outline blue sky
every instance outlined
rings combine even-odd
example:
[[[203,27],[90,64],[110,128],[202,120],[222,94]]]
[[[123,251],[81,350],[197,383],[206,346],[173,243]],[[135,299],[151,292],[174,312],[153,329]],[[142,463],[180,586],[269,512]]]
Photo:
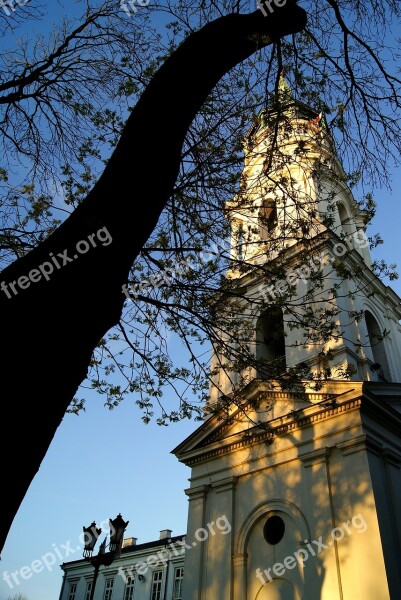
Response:
[[[133,403],[125,402],[116,410],[110,411],[102,406],[102,400],[94,394],[87,394],[87,411],[79,416],[66,415],[56,435],[38,474],[34,480],[15,520],[2,555],[0,570],[0,599],[4,600],[16,592],[25,593],[30,600],[50,600],[58,597],[61,583],[60,559],[50,570],[45,570],[11,590],[3,578],[4,571],[11,573],[49,553],[57,557],[57,551],[64,557],[73,548],[75,552],[67,557],[68,561],[81,558],[82,552],[76,550],[83,525],[87,526],[94,520],[100,523],[114,517],[120,512],[129,523],[126,536],[135,536],[141,542],[157,539],[161,529],[171,528],[174,534],[185,533],[187,502],[183,489],[188,485],[189,469],[177,461],[170,451],[196,427],[195,423],[185,422],[166,428],[152,424],[144,425],[140,419],[140,412]],[[21,441],[22,451],[29,451]],[[54,559],[48,557],[49,564]]]
[[[61,562],[82,558],[80,538],[82,527],[90,524],[93,520],[102,525],[104,533],[108,533],[108,518],[113,518],[120,512],[129,523],[125,537],[136,536],[139,543],[157,539],[161,529],[172,529],[175,536],[186,532],[187,500],[183,491],[188,485],[189,469],[183,465],[169,452],[199,425],[193,422],[182,422],[168,428],[158,426],[154,423],[145,426],[141,420],[142,413],[132,401],[121,404],[118,410],[110,411],[102,405],[104,400],[93,392],[85,390],[86,410],[79,417],[69,414],[65,415],[38,473],[31,485],[15,519],[2,554],[0,566],[0,600],[4,600],[18,593],[25,594],[29,600],[53,600],[59,597],[62,579]],[[35,23],[35,31],[45,33],[58,21],[63,2],[46,3],[46,16],[41,22]],[[4,573],[11,574],[31,565],[35,560],[47,563],[49,567],[25,580],[17,574],[18,586],[11,576],[12,589],[4,577]],[[18,440],[22,452],[29,452],[29,448],[24,448],[23,440]],[[66,4],[69,13],[82,11]]]
[[[130,521],[126,535],[137,537],[140,543],[158,538],[159,530],[169,528],[176,535],[186,532],[187,500],[183,490],[188,486],[189,469],[179,463],[169,452],[200,424],[186,421],[163,428],[154,424],[144,425],[140,418],[141,414],[133,402],[125,401],[114,412],[104,408],[102,399],[89,391],[86,395],[86,412],[78,416],[66,415],[16,517],[4,549],[0,566],[0,600],[5,600],[16,593],[23,593],[31,600],[53,600],[58,597],[61,585],[60,554],[68,560],[81,558],[81,550],[77,550],[82,527],[92,521],[103,522],[121,512],[124,518]],[[377,214],[369,233],[380,233],[386,242],[374,255],[401,266],[401,174],[394,171],[393,191],[375,194],[378,204]],[[3,572],[15,572],[46,555],[51,563],[50,553],[56,557],[56,564],[24,581],[20,576],[21,584],[11,589],[3,579]],[[15,444],[24,452],[30,453],[23,440],[16,439]],[[50,23],[59,10],[55,4],[46,21]],[[401,296],[401,281],[396,281],[391,285]],[[3,490],[7,494],[7,482],[3,482]],[[65,553],[72,548],[74,552],[66,557]]]

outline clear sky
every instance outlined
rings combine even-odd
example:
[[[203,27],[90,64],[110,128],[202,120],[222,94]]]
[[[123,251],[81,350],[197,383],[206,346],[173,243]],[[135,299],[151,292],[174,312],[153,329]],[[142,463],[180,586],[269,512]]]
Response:
[[[102,406],[102,400],[94,394],[88,394],[87,411],[79,416],[66,415],[56,435],[38,474],[32,484],[16,518],[2,555],[0,566],[0,599],[5,600],[16,592],[25,593],[30,600],[51,600],[58,598],[61,582],[60,560],[56,557],[58,552],[67,560],[81,559],[82,551],[76,551],[83,525],[87,526],[95,519],[98,524],[105,521],[103,531],[107,532],[107,520],[120,512],[129,523],[125,537],[136,536],[139,543],[158,539],[160,530],[170,528],[175,535],[186,532],[187,499],[183,491],[188,485],[189,469],[177,461],[170,451],[196,427],[195,423],[181,423],[165,428],[154,424],[144,425],[140,419],[140,412],[133,403],[125,402],[116,410],[110,411]],[[11,590],[3,578],[4,571],[11,573],[49,553],[47,561],[56,563],[25,582]],[[23,452],[29,452],[21,440],[15,440]],[[6,491],[6,481],[2,490]]]
[[[86,411],[77,416],[68,413],[64,418],[37,475],[32,483],[16,517],[4,548],[0,565],[0,600],[4,600],[18,593],[26,595],[29,600],[54,600],[59,597],[62,580],[60,565],[64,561],[82,558],[81,544],[79,539],[83,526],[88,526],[93,520],[102,525],[104,533],[108,533],[108,518],[113,518],[120,512],[129,523],[125,537],[138,537],[138,543],[158,539],[160,529],[172,529],[175,536],[186,532],[187,499],[183,490],[188,486],[189,470],[169,452],[200,424],[186,421],[167,428],[151,423],[145,426],[141,420],[142,413],[132,401],[121,404],[118,410],[110,411],[103,406],[104,399],[93,392],[85,390]],[[59,20],[60,12],[81,13],[83,7],[70,6],[68,2],[41,2],[46,8],[46,17],[35,24],[35,32],[47,33]],[[49,565],[26,580],[18,575],[19,586],[11,577],[12,590],[3,577],[4,573],[12,574],[32,564],[36,559]],[[15,443],[22,452],[29,453],[29,448],[24,446],[24,441],[16,438]],[[7,493],[7,483],[3,481],[3,493]]]
[[[161,529],[172,528],[174,536],[186,532],[187,500],[183,490],[188,486],[189,469],[179,463],[169,452],[200,424],[192,422],[182,422],[163,429],[154,424],[144,425],[140,419],[140,412],[133,402],[126,401],[113,411],[104,408],[102,399],[92,393],[87,393],[86,412],[78,416],[66,415],[16,517],[4,549],[0,566],[0,600],[4,600],[17,593],[23,593],[31,600],[54,600],[59,597],[62,575],[59,565],[63,559],[72,560],[80,558],[83,552],[77,549],[82,528],[95,520],[100,523],[116,516],[120,511],[130,522],[125,536],[137,537],[139,543],[157,539]],[[386,242],[374,255],[401,266],[401,175],[395,171],[392,194],[386,191],[376,195],[379,205],[370,233],[380,233]],[[49,564],[48,568],[26,580],[19,576],[20,584],[11,589],[3,579],[3,573],[18,571],[45,556]],[[30,449],[24,446],[24,441],[16,437],[14,443],[23,452],[29,453]],[[396,281],[391,285],[401,296],[401,281]],[[3,482],[3,494],[7,494],[7,482]]]

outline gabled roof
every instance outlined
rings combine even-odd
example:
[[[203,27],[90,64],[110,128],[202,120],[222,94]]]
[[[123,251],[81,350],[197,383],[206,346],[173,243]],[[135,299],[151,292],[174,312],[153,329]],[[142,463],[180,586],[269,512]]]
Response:
[[[277,385],[272,386],[270,382],[254,379],[243,391],[240,397],[230,403],[229,401],[172,451],[181,462],[188,465],[203,461],[209,457],[233,451],[240,447],[263,441],[269,445],[277,434],[282,434],[290,428],[307,427],[318,414],[320,419],[331,412],[334,406],[363,395],[364,382],[346,381],[332,381],[327,383],[320,392],[290,391],[281,390]]]
[[[182,463],[192,465],[235,451],[243,446],[249,446],[262,442],[270,445],[276,437],[285,435],[289,432],[312,426],[350,411],[360,410],[361,422],[372,420],[377,424],[381,423],[388,432],[393,431],[396,436],[401,436],[401,384],[342,380],[327,381],[320,392],[291,392],[268,388],[269,382],[254,379],[244,390],[242,400],[237,399],[236,403],[228,404],[206,420],[203,424],[172,451]],[[265,420],[257,422],[255,402],[265,411]],[[253,423],[245,414],[255,418]]]

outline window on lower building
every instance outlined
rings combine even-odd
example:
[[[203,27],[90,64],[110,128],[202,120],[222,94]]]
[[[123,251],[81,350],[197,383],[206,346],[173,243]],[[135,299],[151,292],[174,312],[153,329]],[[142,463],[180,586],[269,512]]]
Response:
[[[124,600],[133,600],[134,596],[135,578],[133,577],[127,577],[127,580],[125,589]]]
[[[163,572],[161,571],[155,571],[153,574],[152,583],[151,596],[151,600],[161,600],[162,596],[162,584]]]
[[[90,600],[90,597],[92,589],[92,583],[90,580],[87,584],[86,591],[85,600]]]
[[[174,582],[174,591],[173,600],[182,600],[182,593],[183,577],[184,571],[183,567],[180,567],[175,569]]]
[[[113,579],[109,578],[111,579],[106,579],[104,596],[103,600],[112,600],[113,593],[114,579]]]
[[[76,598],[77,584],[73,583],[69,585],[69,591],[68,600],[76,600]]]

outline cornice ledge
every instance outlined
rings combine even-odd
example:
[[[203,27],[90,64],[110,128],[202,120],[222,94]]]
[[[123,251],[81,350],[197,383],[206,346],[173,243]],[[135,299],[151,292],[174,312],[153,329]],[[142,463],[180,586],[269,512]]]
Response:
[[[315,411],[304,416],[285,423],[272,427],[270,431],[250,434],[246,437],[241,437],[242,431],[235,434],[241,438],[224,444],[226,445],[221,445],[224,440],[216,440],[213,444],[214,448],[203,447],[192,451],[190,456],[180,458],[188,467],[216,457],[224,455],[244,447],[254,445],[258,443],[264,442],[270,445],[275,441],[271,434],[275,437],[297,429],[307,427],[315,423],[360,407],[362,402],[362,398],[358,397],[343,402],[333,407],[323,408],[321,406],[312,404],[304,409],[306,412],[311,411]],[[286,418],[286,414],[278,418],[282,421]]]
[[[367,435],[363,434],[355,438],[336,444],[336,448],[342,451],[342,455],[345,456],[353,454],[359,452],[368,450],[368,440]]]
[[[307,468],[317,464],[325,463],[331,452],[331,448],[325,447],[303,454],[299,455],[299,459],[303,462],[305,468]]]
[[[221,493],[227,491],[233,490],[235,487],[239,478],[237,477],[239,476],[232,476],[219,481],[217,481],[212,483],[211,486],[216,492],[217,493]]]
[[[202,485],[192,488],[188,488],[184,490],[185,494],[188,496],[189,500],[190,501],[198,499],[203,499],[208,493],[211,487],[210,485],[206,484],[207,485]]]

